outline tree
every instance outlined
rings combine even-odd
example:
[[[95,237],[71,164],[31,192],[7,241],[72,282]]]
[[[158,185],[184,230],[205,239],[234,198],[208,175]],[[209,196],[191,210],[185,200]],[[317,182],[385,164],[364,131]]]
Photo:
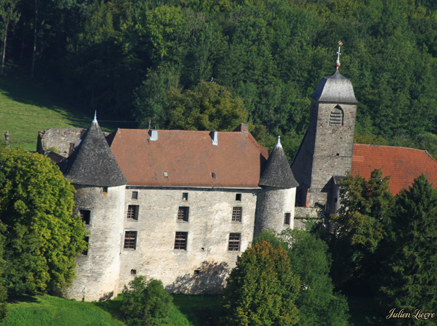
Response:
[[[386,216],[392,208],[393,198],[389,190],[389,176],[382,178],[382,173],[379,169],[372,171],[371,176],[368,181],[358,175],[356,176],[348,175],[342,182],[340,190],[340,202],[341,206],[338,211],[338,215],[331,215],[332,221],[334,225],[336,235],[331,243],[334,263],[333,274],[334,282],[336,286],[341,287],[349,280],[362,281],[367,280],[368,276],[374,272],[375,264],[374,254],[379,242],[384,236],[384,225]]]
[[[437,311],[437,190],[432,187],[423,174],[414,180],[413,184],[408,190],[404,189],[396,197],[396,201],[388,228],[388,234],[380,246],[381,256],[385,258],[382,262],[382,266],[376,279],[379,285],[379,299],[389,308],[405,309],[405,311],[413,313],[416,309],[420,309],[424,312],[432,312]]]
[[[9,26],[9,24],[13,24],[17,22],[20,16],[17,7],[18,0],[0,0],[0,16],[3,22],[3,44],[2,59],[2,63],[0,75],[4,75],[4,68],[6,52],[7,41],[7,37]]]
[[[345,297],[334,292],[334,287],[330,275],[331,261],[327,243],[317,237],[314,233],[304,230],[292,229],[287,229],[277,236],[274,231],[264,231],[253,241],[256,243],[262,240],[266,240],[270,242],[275,249],[281,247],[287,250],[290,260],[290,270],[301,278],[301,289],[295,303],[299,310],[299,321],[297,325],[307,326],[318,325],[348,325],[348,305]]]
[[[166,99],[169,104],[166,109],[164,125],[170,129],[193,130],[207,130],[228,131],[233,129],[241,123],[247,121],[247,113],[240,98],[231,98],[231,94],[225,87],[213,82],[201,82],[194,91],[188,90],[182,93],[177,88],[173,88],[166,94]]]
[[[164,289],[161,281],[153,279],[149,281],[143,276],[137,276],[133,281],[129,282],[129,289],[126,285],[123,291],[123,295],[121,305],[121,309],[124,319],[127,323],[127,325],[132,326],[148,325],[152,326],[157,325],[171,325],[173,324],[170,319],[170,312],[173,306],[172,298],[168,292]]]
[[[224,311],[224,316],[223,320],[225,325],[294,325],[299,321],[298,310],[295,303],[299,292],[300,284],[299,278],[290,269],[290,262],[286,252],[282,247],[274,249],[270,243],[264,240],[253,244],[238,258],[236,266],[232,271],[227,281],[227,285],[224,289],[223,303]]]
[[[75,276],[75,258],[88,247],[84,239],[85,233],[85,227],[79,216],[72,216],[74,201],[74,188],[65,178],[54,162],[39,154],[31,154],[22,148],[18,149],[6,149],[4,162],[1,169],[5,176],[6,181],[0,189],[0,219],[4,226],[1,233],[5,238],[5,263],[4,284],[10,294],[19,294],[24,292],[33,293],[37,291],[45,292],[49,290],[61,289],[70,284]]]

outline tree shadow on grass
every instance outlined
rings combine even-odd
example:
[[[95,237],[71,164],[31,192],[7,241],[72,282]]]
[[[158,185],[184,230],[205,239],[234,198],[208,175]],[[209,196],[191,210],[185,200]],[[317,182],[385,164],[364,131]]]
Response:
[[[117,299],[103,301],[99,302],[93,302],[94,305],[109,313],[112,317],[118,319],[118,320],[122,320],[121,315],[121,300],[116,298]]]
[[[23,294],[23,295],[12,296],[8,298],[7,302],[12,304],[21,303],[19,302],[34,303],[38,301],[39,300],[35,297],[30,295]]]

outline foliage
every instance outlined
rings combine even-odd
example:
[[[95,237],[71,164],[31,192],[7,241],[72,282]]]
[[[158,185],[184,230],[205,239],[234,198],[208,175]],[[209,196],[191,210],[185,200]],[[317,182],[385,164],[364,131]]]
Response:
[[[30,154],[22,148],[6,150],[2,170],[6,177],[6,181],[0,191],[0,219],[4,226],[2,234],[5,238],[5,258],[6,264],[4,276],[4,283],[9,293],[16,295],[25,292],[34,293],[38,291],[61,289],[70,284],[74,277],[75,259],[88,246],[84,240],[85,228],[79,216],[72,216],[74,189],[65,179],[57,166],[50,159],[38,154]]]
[[[372,274],[374,259],[373,255],[378,245],[380,240],[384,238],[384,227],[385,219],[393,204],[388,182],[389,176],[382,178],[382,172],[379,170],[373,170],[368,181],[358,175],[356,176],[348,175],[342,182],[340,190],[340,202],[341,206],[338,211],[338,215],[331,215],[332,221],[334,223],[336,236],[333,240],[331,246],[334,262],[333,277],[337,287],[341,287],[348,281],[352,279],[359,280],[367,279],[368,276]]]
[[[298,310],[295,304],[299,291],[300,284],[299,279],[290,269],[290,262],[285,250],[281,247],[275,250],[269,242],[262,240],[249,247],[237,260],[236,266],[231,272],[224,290],[223,302],[224,312],[223,322],[227,325],[294,325],[299,321]]]
[[[170,318],[170,313],[173,306],[172,298],[168,292],[164,289],[161,281],[152,279],[148,282],[144,276],[137,276],[133,281],[129,282],[129,288],[125,286],[122,299],[121,308],[122,315],[127,324],[132,326],[137,325],[173,325],[173,324]]]
[[[281,247],[287,250],[290,260],[290,270],[299,276],[301,281],[301,289],[295,302],[299,310],[299,321],[297,325],[348,325],[348,305],[345,297],[334,292],[334,287],[330,276],[331,260],[328,251],[328,246],[326,242],[320,239],[314,234],[308,231],[293,229],[287,229],[277,236],[274,231],[264,231],[253,241],[256,243],[262,240],[266,240],[270,242],[275,249]]]
[[[388,227],[388,234],[381,245],[379,250],[384,258],[381,262],[382,266],[375,280],[380,287],[380,293],[379,298],[385,307],[403,309],[408,312],[413,312],[417,309],[422,309],[423,313],[437,310],[437,299],[435,295],[437,287],[437,190],[432,187],[423,174],[415,179],[413,184],[408,190],[404,189],[396,197],[396,202]]]

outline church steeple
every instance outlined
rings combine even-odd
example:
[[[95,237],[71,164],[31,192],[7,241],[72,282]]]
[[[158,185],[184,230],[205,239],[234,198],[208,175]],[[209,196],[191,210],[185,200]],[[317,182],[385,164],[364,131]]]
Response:
[[[61,167],[63,173],[66,178],[72,180],[72,184],[77,184],[104,187],[125,185],[129,182],[124,176],[111,150],[99,125],[95,114],[94,119],[84,135],[78,143],[74,151]]]

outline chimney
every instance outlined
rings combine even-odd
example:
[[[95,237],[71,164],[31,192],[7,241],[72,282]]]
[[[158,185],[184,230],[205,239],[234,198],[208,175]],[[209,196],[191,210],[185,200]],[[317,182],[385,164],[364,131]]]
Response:
[[[247,136],[248,134],[249,128],[247,123],[242,123],[241,126],[241,132],[245,135]]]
[[[212,143],[213,145],[218,146],[218,132],[216,131],[212,131],[210,134],[210,135],[212,139]]]
[[[158,139],[158,130],[149,130],[150,140],[153,141],[157,141]]]

